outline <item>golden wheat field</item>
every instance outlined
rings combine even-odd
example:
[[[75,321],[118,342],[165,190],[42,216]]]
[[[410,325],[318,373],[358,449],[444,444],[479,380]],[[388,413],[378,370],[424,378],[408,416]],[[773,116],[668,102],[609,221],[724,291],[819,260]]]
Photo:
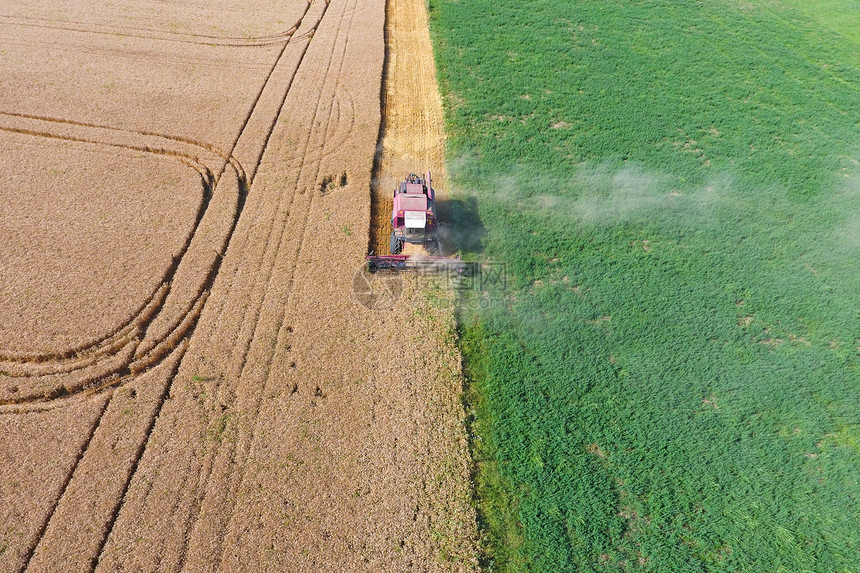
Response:
[[[353,292],[365,253],[387,235],[382,198],[402,172],[432,170],[444,182],[442,119],[423,0],[318,0],[194,1],[72,0],[19,3],[0,0],[0,155],[0,414],[0,571],[474,571],[476,534],[460,393],[460,366],[449,307],[429,304],[419,281],[404,277],[402,297],[390,311],[365,307]]]

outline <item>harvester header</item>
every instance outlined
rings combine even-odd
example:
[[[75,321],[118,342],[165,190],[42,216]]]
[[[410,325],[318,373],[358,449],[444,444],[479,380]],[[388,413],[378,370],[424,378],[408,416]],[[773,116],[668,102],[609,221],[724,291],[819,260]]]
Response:
[[[460,275],[467,266],[458,256],[448,257],[417,255],[368,255],[366,259],[366,267],[369,272],[386,271],[402,271],[407,270],[425,272],[454,272]]]

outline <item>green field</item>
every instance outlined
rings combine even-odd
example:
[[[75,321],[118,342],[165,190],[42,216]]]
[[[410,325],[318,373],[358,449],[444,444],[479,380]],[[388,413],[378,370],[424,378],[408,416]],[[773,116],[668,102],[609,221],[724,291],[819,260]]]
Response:
[[[445,102],[454,204],[477,204],[477,217],[455,217],[469,255],[507,264],[508,285],[486,293],[493,307],[478,313],[462,311],[461,339],[469,376],[479,503],[487,544],[485,564],[490,571],[659,571],[860,572],[860,90],[860,5],[855,1],[675,0],[430,0],[431,26]]]

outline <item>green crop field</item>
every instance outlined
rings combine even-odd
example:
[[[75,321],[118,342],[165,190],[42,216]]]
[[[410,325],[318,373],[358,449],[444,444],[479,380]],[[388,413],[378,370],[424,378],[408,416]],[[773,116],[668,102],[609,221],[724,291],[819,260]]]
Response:
[[[490,309],[461,313],[461,341],[466,361],[480,514],[486,538],[486,568],[495,571],[659,571],[860,572],[860,95],[860,3],[854,0],[430,0],[431,27],[445,103],[455,222],[468,255],[506,264],[508,283],[485,292]],[[476,214],[457,217],[456,205],[476,205]]]

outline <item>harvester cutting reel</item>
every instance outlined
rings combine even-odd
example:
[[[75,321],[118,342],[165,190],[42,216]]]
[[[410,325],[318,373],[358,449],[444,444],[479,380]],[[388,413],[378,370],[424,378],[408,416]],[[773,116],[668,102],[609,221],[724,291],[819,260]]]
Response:
[[[386,271],[417,271],[429,273],[452,273],[460,276],[468,266],[458,256],[450,257],[427,256],[421,255],[370,255],[366,257],[366,268],[369,272]]]

